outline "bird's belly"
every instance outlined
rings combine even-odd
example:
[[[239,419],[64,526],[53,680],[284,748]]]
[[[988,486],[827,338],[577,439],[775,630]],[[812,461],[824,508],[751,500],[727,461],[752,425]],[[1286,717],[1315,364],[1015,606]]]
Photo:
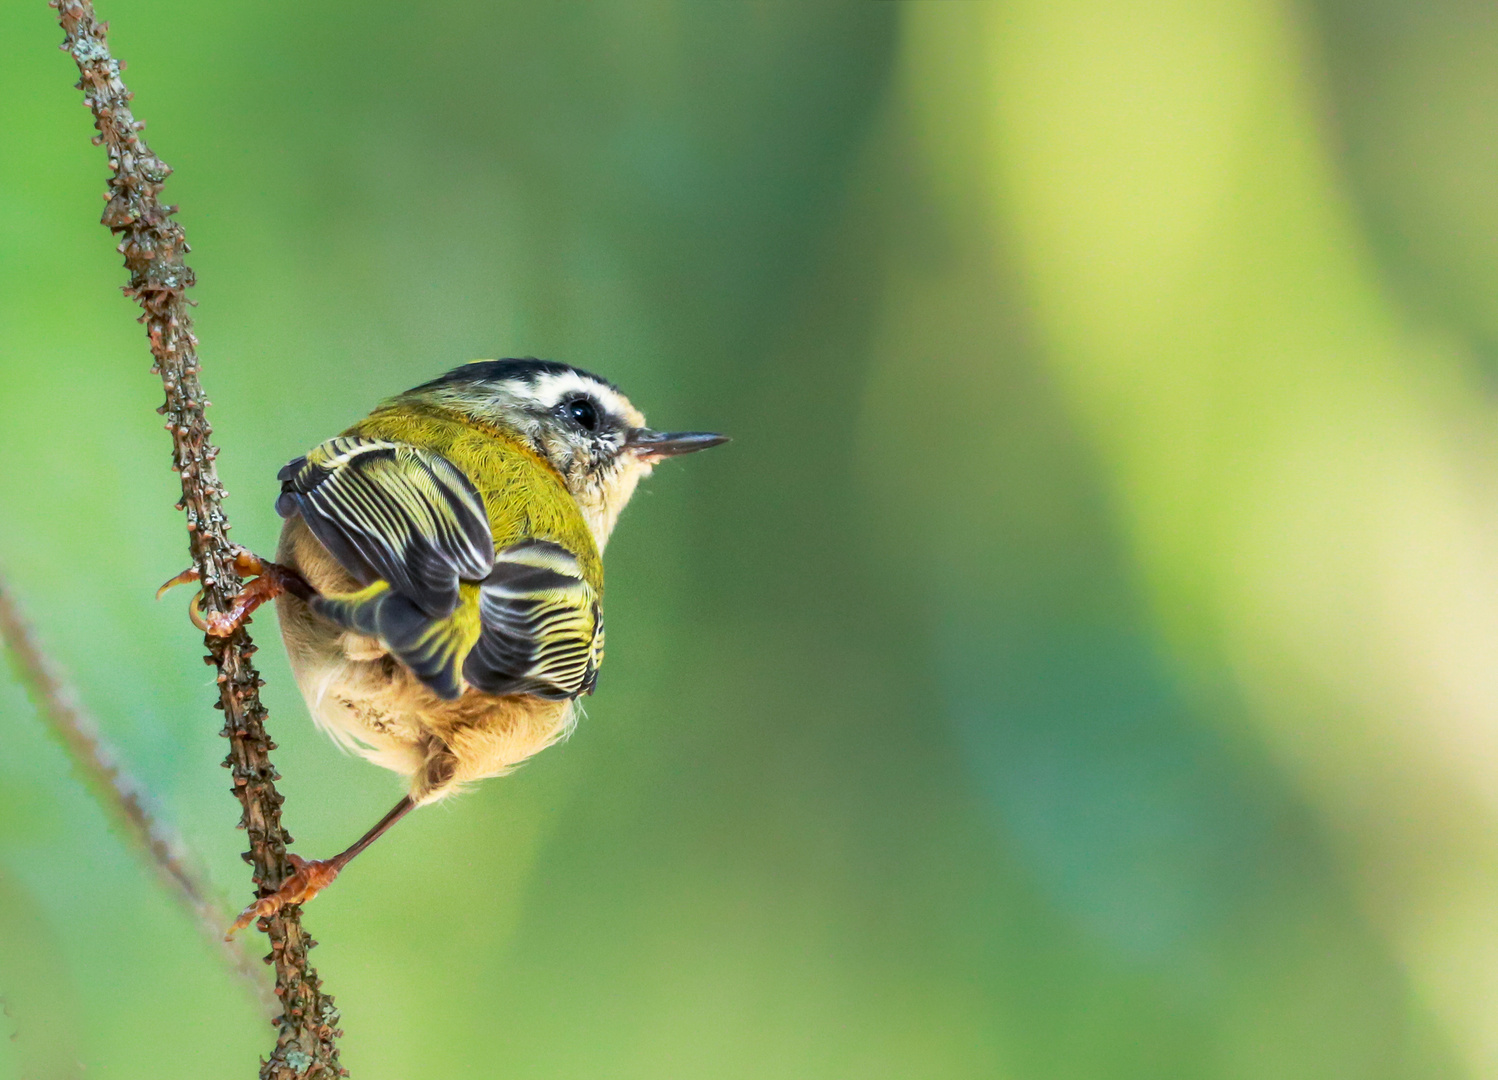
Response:
[[[465,783],[505,773],[570,732],[575,710],[571,701],[551,701],[529,696],[498,697],[469,690],[455,700],[443,700],[383,650],[378,640],[348,633],[312,612],[302,600],[286,593],[275,601],[292,670],[317,726],[342,747],[411,779],[411,795],[419,802],[434,801],[458,790]],[[346,591],[356,587],[297,519],[284,530],[277,561],[298,568],[319,591]]]
[[[307,620],[321,625],[310,635],[306,624],[286,634],[293,672],[316,724],[342,747],[412,779],[412,796],[423,803],[452,793],[468,782],[502,774],[569,733],[575,709],[571,701],[550,701],[529,696],[498,697],[470,690],[456,700],[443,700],[388,655],[368,659],[367,638],[345,643],[345,635],[316,617],[292,596],[278,601],[284,627]],[[440,756],[444,765],[434,770],[431,763]]]
[[[304,649],[292,651],[292,669],[315,724],[342,748],[358,754],[375,763],[407,776],[417,773],[426,759],[426,733],[420,711],[399,684],[403,681],[387,672],[379,659],[351,659],[336,647],[336,633],[329,649],[310,652]]]

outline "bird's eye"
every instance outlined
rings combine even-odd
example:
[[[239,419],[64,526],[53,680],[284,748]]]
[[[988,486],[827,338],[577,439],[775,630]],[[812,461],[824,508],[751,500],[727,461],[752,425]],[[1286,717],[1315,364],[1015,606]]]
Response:
[[[599,424],[599,416],[597,408],[591,399],[583,396],[570,401],[565,405],[566,414],[570,419],[586,430],[591,431],[596,431]]]

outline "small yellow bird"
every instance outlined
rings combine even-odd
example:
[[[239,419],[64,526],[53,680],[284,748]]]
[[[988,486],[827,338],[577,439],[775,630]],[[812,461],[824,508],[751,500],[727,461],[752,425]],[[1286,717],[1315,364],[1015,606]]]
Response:
[[[197,622],[211,633],[227,635],[262,602],[276,596],[283,637],[299,687],[318,726],[343,746],[410,778],[409,793],[355,845],[326,862],[292,858],[296,872],[277,893],[246,909],[230,934],[256,918],[313,898],[348,863],[409,810],[452,794],[467,782],[503,774],[569,732],[578,695],[592,692],[604,650],[602,549],[637,484],[661,459],[726,443],[721,434],[654,432],[616,386],[588,372],[557,362],[509,359],[472,362],[382,403],[367,418],[283,468],[277,510],[285,520],[275,564],[242,554],[241,572],[255,575],[227,615]]]

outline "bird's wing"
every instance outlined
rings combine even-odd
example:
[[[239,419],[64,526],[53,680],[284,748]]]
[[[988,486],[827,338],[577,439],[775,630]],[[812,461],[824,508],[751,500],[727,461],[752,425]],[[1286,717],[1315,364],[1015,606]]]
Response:
[[[546,540],[524,540],[497,553],[493,569],[479,587],[481,633],[462,667],[465,680],[479,690],[494,694],[531,694],[555,700],[572,698],[592,690],[603,651],[603,627],[599,594],[586,580],[577,558],[562,545]]]
[[[344,436],[327,441],[279,471],[283,489],[275,508],[285,518],[299,513],[312,533],[363,587],[382,581],[432,620],[447,619],[460,605],[459,581],[482,582],[495,566],[494,543],[484,505],[469,479],[441,454],[403,443]]]

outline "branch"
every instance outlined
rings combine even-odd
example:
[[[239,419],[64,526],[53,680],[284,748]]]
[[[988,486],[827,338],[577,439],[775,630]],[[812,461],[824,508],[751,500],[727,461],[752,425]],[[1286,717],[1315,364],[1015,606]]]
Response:
[[[179,898],[216,951],[221,953],[268,1017],[278,1007],[259,971],[238,942],[225,942],[222,935],[223,905],[216,902],[181,835],[151,814],[144,786],[124,770],[93,718],[85,712],[77,692],[43,650],[4,579],[0,575],[0,636],[11,654],[18,677],[102,806],[144,854],[164,886]]]
[[[106,145],[111,171],[102,223],[124,238],[118,246],[131,277],[124,291],[141,306],[154,361],[152,372],[161,376],[166,396],[162,411],[173,442],[173,469],[179,472],[191,554],[203,587],[203,608],[207,614],[224,613],[242,584],[233,567],[236,551],[227,538],[229,524],[220,506],[225,493],[213,464],[219,450],[210,443],[194,335],[185,292],[195,279],[182,257],[189,249],[181,226],[169,219],[177,208],[160,204],[157,195],[171,170],[145,145],[128,103],[132,96],[118,76],[123,66],[112,58],[90,0],[53,0],[65,37],[62,48],[73,56],[81,75],[79,84],[99,132],[94,141]],[[250,660],[255,648],[242,628],[227,638],[205,637],[209,663],[215,664],[229,752],[225,765],[230,768],[251,850],[245,853],[260,897],[274,892],[291,872],[285,852],[292,839],[280,822],[281,802],[268,752],[274,747],[263,726],[266,712],[258,697],[262,681]],[[262,1080],[340,1076],[336,1041],[339,1015],[308,961],[307,952],[315,944],[300,926],[300,909],[294,906],[260,922],[270,940],[278,996],[284,1005],[276,1046],[261,1069]]]

